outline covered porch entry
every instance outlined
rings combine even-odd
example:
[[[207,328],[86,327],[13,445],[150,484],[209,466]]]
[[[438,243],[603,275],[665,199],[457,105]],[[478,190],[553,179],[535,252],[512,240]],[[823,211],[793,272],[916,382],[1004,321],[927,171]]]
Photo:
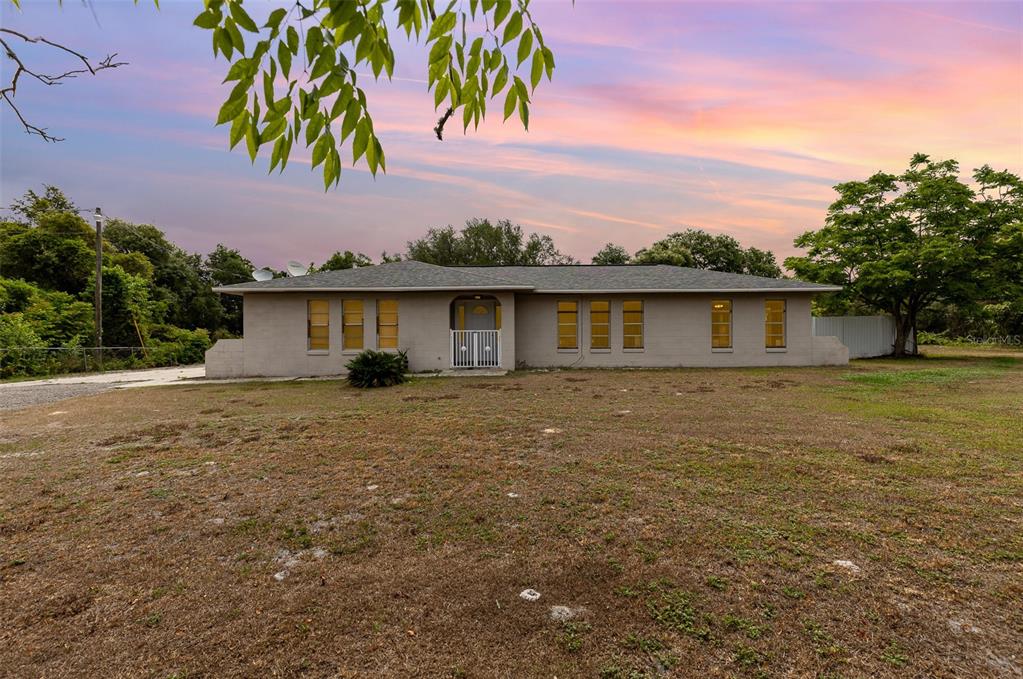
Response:
[[[501,305],[499,300],[491,295],[466,295],[455,298],[450,304],[450,363],[452,368],[497,368],[501,366]]]

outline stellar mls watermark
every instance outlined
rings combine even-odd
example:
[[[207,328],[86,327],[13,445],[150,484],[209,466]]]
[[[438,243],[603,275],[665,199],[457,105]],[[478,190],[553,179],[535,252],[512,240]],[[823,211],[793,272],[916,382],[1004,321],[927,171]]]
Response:
[[[1023,335],[982,336],[978,336],[968,335],[962,339],[966,342],[976,344],[1005,345],[1023,345]]]

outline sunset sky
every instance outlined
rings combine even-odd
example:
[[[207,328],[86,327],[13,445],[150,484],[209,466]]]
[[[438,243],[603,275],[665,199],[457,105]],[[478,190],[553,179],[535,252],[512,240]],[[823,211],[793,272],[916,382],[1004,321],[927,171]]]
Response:
[[[528,133],[515,121],[501,123],[499,102],[478,133],[452,125],[443,143],[432,136],[437,117],[425,84],[426,53],[420,44],[398,48],[394,81],[367,84],[370,108],[388,159],[388,173],[374,179],[361,167],[344,169],[340,187],[324,193],[319,173],[311,173],[300,149],[284,174],[267,176],[265,160],[252,166],[243,150],[227,151],[227,129],[212,126],[228,88],[220,85],[227,66],[212,56],[208,32],[190,26],[200,4],[163,0],[159,12],[146,2],[96,2],[95,14],[75,1],[56,6],[29,0],[21,13],[2,0],[3,25],[66,42],[96,58],[114,51],[131,65],[52,89],[23,80],[17,99],[26,116],[67,141],[51,145],[25,134],[7,109],[2,110],[1,203],[48,182],[60,186],[82,207],[102,206],[107,214],[157,225],[187,250],[209,252],[219,241],[239,249],[257,264],[281,268],[288,259],[319,262],[336,249],[397,252],[429,226],[460,225],[469,217],[508,218],[527,229],[552,235],[560,249],[586,262],[608,240],[635,250],[685,225],[733,235],[744,243],[791,255],[793,236],[821,225],[835,183],[904,168],[914,151],[958,159],[967,171],[984,163],[1023,173],[1023,3],[652,2],[584,0],[534,0],[533,13],[558,61],[553,81],[538,88]],[[44,70],[74,63],[27,48]],[[258,22],[274,5],[248,2]]]

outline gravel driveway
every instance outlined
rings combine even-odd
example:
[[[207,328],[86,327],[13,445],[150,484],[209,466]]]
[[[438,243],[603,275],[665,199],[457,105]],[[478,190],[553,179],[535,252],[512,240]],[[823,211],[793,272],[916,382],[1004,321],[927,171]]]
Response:
[[[81,375],[29,381],[0,383],[0,411],[21,409],[37,405],[56,402],[70,398],[103,392],[108,390],[179,383],[184,380],[204,378],[205,366],[197,366],[162,368]]]

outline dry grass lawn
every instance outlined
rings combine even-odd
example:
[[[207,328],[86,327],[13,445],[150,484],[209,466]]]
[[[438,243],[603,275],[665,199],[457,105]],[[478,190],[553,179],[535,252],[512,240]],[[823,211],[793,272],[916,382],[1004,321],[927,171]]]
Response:
[[[848,368],[552,372],[465,379],[424,378],[393,389],[361,392],[332,381],[188,386],[112,392],[4,414],[0,434],[0,674],[7,676],[341,676],[505,677],[812,676],[1020,676],[1023,672],[1023,356],[963,355],[947,350],[937,359],[858,362]],[[551,619],[551,606],[567,606],[568,621]],[[536,603],[519,598],[527,587],[541,592]]]

